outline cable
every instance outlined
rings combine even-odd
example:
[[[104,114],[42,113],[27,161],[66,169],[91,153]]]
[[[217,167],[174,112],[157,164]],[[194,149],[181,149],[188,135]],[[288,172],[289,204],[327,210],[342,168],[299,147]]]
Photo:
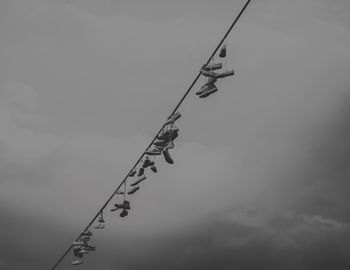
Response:
[[[130,174],[137,166],[144,156],[146,151],[150,148],[157,137],[166,125],[167,124],[163,124],[161,128],[141,155],[132,168],[115,190],[110,196],[87,226],[85,228],[82,232],[86,232],[91,226],[98,217],[100,213],[104,210],[116,194],[119,189],[126,181]],[[210,62],[234,27],[248,6],[251,0],[247,0],[247,1],[229,28],[226,33],[217,46],[205,64],[206,66]],[[202,74],[199,72],[183,96],[175,107],[170,115],[171,116],[176,113],[178,109],[186,98]],[[74,245],[71,245],[58,260],[50,270],[54,270],[61,262],[70,251]],[[81,234],[79,234],[75,241],[79,241]]]

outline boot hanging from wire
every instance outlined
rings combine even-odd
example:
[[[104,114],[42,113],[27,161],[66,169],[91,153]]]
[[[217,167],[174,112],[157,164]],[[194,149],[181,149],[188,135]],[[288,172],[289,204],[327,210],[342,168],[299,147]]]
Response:
[[[94,226],[94,229],[104,229],[105,227],[105,221],[103,217],[103,212],[101,211],[97,220],[97,222],[98,222],[96,226]]]
[[[220,51],[219,56],[221,58],[225,58],[227,55],[227,48],[226,41],[225,43],[222,47]]]
[[[220,73],[214,72],[214,70],[218,70],[223,68],[223,64],[221,63],[215,63],[215,58],[210,59],[214,62],[203,66],[200,71],[203,76],[207,77],[207,81],[196,93],[199,97],[200,98],[205,98],[218,91],[218,89],[215,83],[216,83],[218,79],[224,78],[226,77],[233,76],[235,73],[233,69],[229,70],[227,68],[227,47],[226,42],[222,47],[219,54],[219,58],[224,58],[224,69],[225,70]]]

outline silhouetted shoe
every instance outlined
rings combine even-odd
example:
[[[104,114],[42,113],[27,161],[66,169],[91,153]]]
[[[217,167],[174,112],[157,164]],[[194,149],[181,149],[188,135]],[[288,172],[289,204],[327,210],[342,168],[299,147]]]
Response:
[[[156,167],[157,166],[152,166],[150,169],[155,173],[159,172],[158,171]]]
[[[215,84],[213,83],[207,86],[209,87],[205,90],[207,91],[205,91],[199,95],[199,98],[204,98],[209,96],[214,93],[218,91],[218,90]]]
[[[219,56],[219,57],[224,58],[226,57],[226,45],[223,45],[223,46],[220,51]]]
[[[135,176],[136,173],[136,169],[132,170],[129,174],[130,178],[131,177]]]
[[[222,68],[222,63],[214,63],[212,64],[204,65],[201,69],[205,71],[212,71],[217,70]]]
[[[130,186],[134,186],[139,184],[141,182],[147,179],[148,178],[144,175],[142,176],[137,179],[136,180],[136,181],[131,184],[130,185]]]
[[[73,252],[74,256],[75,256],[79,258],[83,258],[83,254],[80,253],[81,250],[83,250],[79,247],[74,247]]]
[[[167,149],[162,152],[165,160],[166,160],[167,163],[171,164],[175,163],[174,162],[171,156],[170,155],[169,151]]]
[[[147,150],[145,153],[148,155],[153,156],[157,155],[161,155],[161,151],[158,149],[149,149],[151,150]]]
[[[169,130],[163,130],[157,137],[157,139],[162,140],[168,140],[169,136],[171,135],[171,131]]]
[[[127,194],[131,195],[135,193],[136,191],[140,189],[140,187],[139,186],[135,186],[127,192],[129,193]]]
[[[141,167],[141,169],[140,167],[137,175],[139,177],[143,175],[144,173],[144,168]]]
[[[116,209],[116,210],[123,209],[130,210],[130,202],[126,200],[121,204],[114,204],[114,205]]]
[[[194,94],[199,95],[203,93],[203,92],[207,91],[208,87],[208,85],[209,85],[216,82],[218,80],[215,78],[208,78],[208,81]]]
[[[120,214],[120,217],[126,217],[128,215],[128,211],[124,209],[123,210]]]
[[[80,260],[76,260],[72,262],[72,265],[80,265],[84,263]]]
[[[213,78],[217,78],[218,73],[211,71],[206,71],[202,69],[201,72],[202,75],[206,77]]]
[[[179,131],[175,130],[171,133],[171,141],[174,141],[178,136],[178,132]]]
[[[110,211],[113,212],[119,210],[121,208],[113,207],[115,208],[111,208]]]
[[[230,70],[229,70],[222,73],[217,74],[215,78],[217,79],[224,78],[229,76],[233,76],[235,74],[234,69]]]
[[[155,141],[153,144],[158,147],[161,148],[165,148],[168,144],[170,141],[170,137],[171,135],[169,131],[169,138],[168,136],[167,140],[163,140]]]
[[[145,168],[152,166],[152,162],[151,162],[149,157],[147,156],[144,160],[142,167]]]

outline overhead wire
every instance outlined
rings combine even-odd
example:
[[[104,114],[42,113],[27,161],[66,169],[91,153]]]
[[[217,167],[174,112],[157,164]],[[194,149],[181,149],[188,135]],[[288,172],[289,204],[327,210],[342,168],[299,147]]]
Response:
[[[164,123],[147,147],[124,178],[109,197],[96,214],[84,229],[82,232],[83,233],[89,230],[89,229],[101,213],[108,205],[117,193],[118,191],[126,181],[130,174],[137,166],[143,158],[145,156],[145,152],[152,146],[157,137],[161,132],[166,125],[165,123]],[[252,0],[247,0],[247,1],[228,29],[225,34],[216,47],[206,62],[205,65],[209,64],[228,36]],[[175,114],[186,98],[200,77],[202,72],[199,72],[185,93],[177,104],[173,110],[170,115],[171,116]],[[74,245],[70,245],[70,246],[56,262],[51,269],[52,270],[56,269],[56,268],[70,251]],[[75,241],[79,240],[81,236],[81,232],[78,236]]]

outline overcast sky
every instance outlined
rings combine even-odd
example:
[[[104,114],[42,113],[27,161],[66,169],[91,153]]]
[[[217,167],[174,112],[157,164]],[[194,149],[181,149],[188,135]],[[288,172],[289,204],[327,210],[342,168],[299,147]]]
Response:
[[[174,165],[167,164],[161,158],[157,160],[159,173],[148,177],[138,193],[131,198],[132,210],[127,218],[121,219],[117,214],[106,211],[106,230],[97,231],[92,240],[98,251],[85,257],[81,269],[93,270],[186,269],[295,270],[350,269],[350,123],[350,2],[346,0],[253,0],[228,39],[228,66],[235,68],[236,75],[218,82],[219,91],[206,99],[199,99],[194,93],[204,81],[202,77],[180,109],[183,116],[178,122],[180,134],[171,153],[175,161]],[[0,8],[0,270],[49,269],[81,231],[129,170],[183,94],[244,4],[244,0],[146,0],[1,0]],[[58,269],[75,269],[70,264],[74,256],[69,255]]]

